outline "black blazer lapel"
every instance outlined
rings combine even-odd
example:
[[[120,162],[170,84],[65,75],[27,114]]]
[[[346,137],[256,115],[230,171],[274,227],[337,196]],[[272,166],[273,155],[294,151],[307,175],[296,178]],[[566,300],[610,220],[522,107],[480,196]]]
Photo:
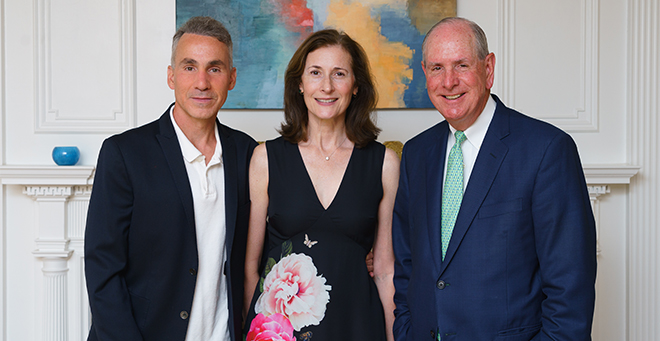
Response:
[[[175,184],[182,202],[189,226],[194,229],[195,225],[192,193],[190,187],[190,183],[184,163],[180,145],[177,138],[170,116],[170,108],[159,119],[160,132],[156,137],[159,142],[170,169]]]
[[[508,152],[508,148],[501,140],[509,135],[510,129],[508,110],[499,100],[495,95],[494,97],[497,103],[496,110],[485,137],[479,152],[466,189],[453,231],[445,259],[442,265],[441,273],[446,269],[475,217],[485,198],[499,170],[502,163]]]
[[[217,125],[222,147],[222,156],[224,172],[225,198],[226,232],[226,239],[227,255],[231,255],[233,242],[234,238],[238,207],[238,186],[237,182],[238,176],[238,165],[236,145],[236,141],[232,138],[231,131],[223,125],[216,119]]]

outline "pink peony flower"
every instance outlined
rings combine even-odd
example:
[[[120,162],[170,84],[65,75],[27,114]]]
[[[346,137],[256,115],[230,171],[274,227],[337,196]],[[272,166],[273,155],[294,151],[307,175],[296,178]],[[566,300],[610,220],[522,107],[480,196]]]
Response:
[[[317,270],[311,258],[303,254],[290,254],[279,261],[271,270],[265,278],[263,286],[264,290],[258,299],[255,306],[255,312],[267,315],[278,313],[283,314],[288,317],[293,327],[297,331],[304,327],[311,325],[318,325],[324,317],[329,298],[330,285],[325,285],[326,279],[321,276],[317,276]]]
[[[296,339],[293,335],[293,328],[289,320],[283,314],[274,314],[267,317],[262,314],[258,314],[252,321],[245,341],[296,341]]]

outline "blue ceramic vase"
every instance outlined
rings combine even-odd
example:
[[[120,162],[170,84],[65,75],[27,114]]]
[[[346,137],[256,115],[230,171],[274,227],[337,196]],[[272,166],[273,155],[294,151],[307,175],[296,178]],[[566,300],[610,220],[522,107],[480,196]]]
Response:
[[[64,166],[69,166],[74,165],[78,162],[80,155],[79,149],[75,146],[58,146],[53,149],[52,154],[52,158],[57,165]]]

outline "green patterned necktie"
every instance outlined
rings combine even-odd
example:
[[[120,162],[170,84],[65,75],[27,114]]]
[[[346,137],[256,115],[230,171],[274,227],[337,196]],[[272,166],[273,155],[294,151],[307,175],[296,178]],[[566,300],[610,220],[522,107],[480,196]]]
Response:
[[[461,147],[462,143],[466,140],[465,134],[461,131],[456,131],[455,134],[456,141],[451,150],[448,159],[446,177],[443,189],[442,200],[441,243],[442,241],[442,260],[444,261],[449,242],[451,237],[458,212],[459,211],[463,195],[463,176],[464,170],[463,155]]]

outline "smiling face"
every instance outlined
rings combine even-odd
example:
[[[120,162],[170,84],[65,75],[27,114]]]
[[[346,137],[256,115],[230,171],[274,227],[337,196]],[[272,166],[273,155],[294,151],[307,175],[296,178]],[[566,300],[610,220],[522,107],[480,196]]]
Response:
[[[186,33],[180,39],[176,48],[174,59],[174,64],[168,67],[168,86],[175,91],[176,102],[174,110],[175,119],[181,124],[179,120],[194,121],[214,121],[219,110],[225,102],[229,90],[233,89],[236,79],[236,69],[231,66],[229,51],[225,44],[212,37]]]
[[[305,103],[310,115],[322,120],[327,119],[333,119],[344,115],[351,101],[352,96],[357,93],[358,89],[354,87],[355,81],[351,65],[351,58],[348,52],[338,45],[333,45],[319,48],[311,52],[307,56],[303,73],[301,79],[300,89],[303,93]]]
[[[495,56],[490,52],[483,61],[477,57],[472,30],[466,23],[448,23],[435,28],[427,39],[427,48],[422,65],[426,78],[427,88],[430,99],[434,106],[453,127],[462,131],[471,126],[482,112],[487,102],[493,82],[494,74]]]

